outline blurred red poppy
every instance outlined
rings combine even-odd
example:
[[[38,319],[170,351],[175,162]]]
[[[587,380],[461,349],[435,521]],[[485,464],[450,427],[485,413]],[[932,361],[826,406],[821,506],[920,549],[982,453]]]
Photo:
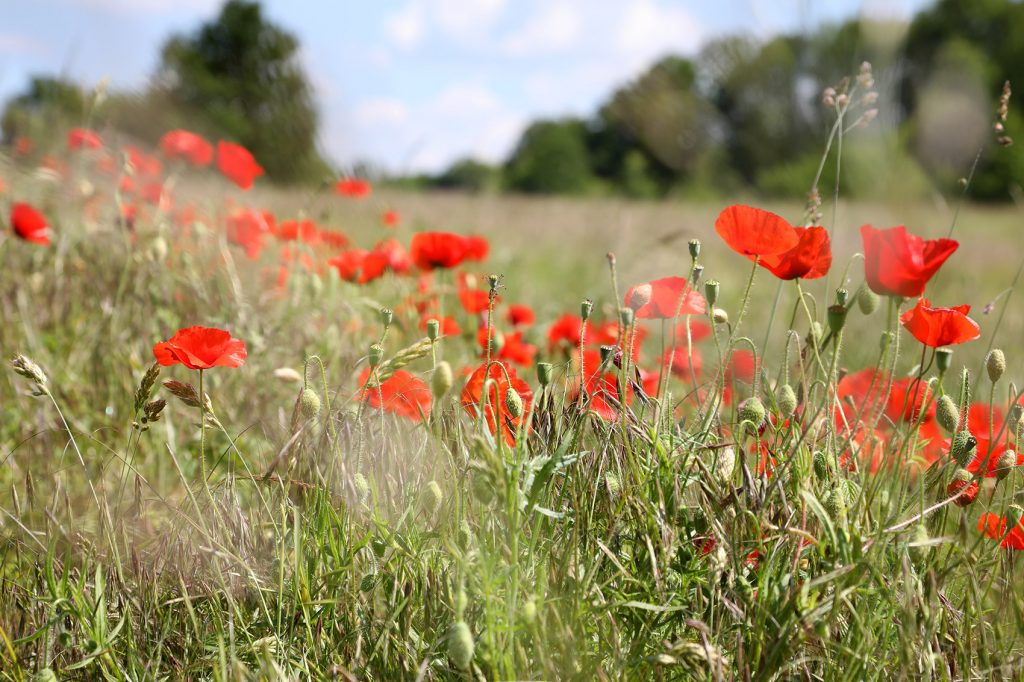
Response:
[[[582,319],[578,316],[567,313],[557,319],[551,326],[548,333],[549,348],[553,350],[560,345],[566,345],[570,347],[579,347],[581,340],[581,333],[583,325]]]
[[[375,408],[381,409],[383,397],[383,409],[387,411],[412,420],[421,420],[430,414],[432,400],[430,389],[423,380],[406,370],[397,370],[378,387],[373,385],[366,387],[371,372],[370,368],[365,368],[359,378],[360,393],[366,403]]]
[[[255,160],[251,153],[240,145],[220,140],[217,147],[217,166],[221,173],[239,187],[244,190],[251,188],[255,179],[264,174],[264,170]]]
[[[130,165],[135,175],[142,178],[155,179],[162,173],[163,167],[161,161],[156,157],[133,145],[126,145],[124,151]]]
[[[987,512],[980,516],[977,529],[988,538],[1000,541],[1000,547],[1024,551],[1024,527],[1019,523],[1011,529],[1007,530],[1007,517]]]
[[[489,307],[489,293],[483,290],[460,287],[458,290],[458,297],[463,308],[468,314],[478,314],[486,312]]]
[[[702,357],[698,349],[692,348],[689,353],[686,348],[681,347],[677,347],[673,355],[672,350],[667,350],[663,358],[663,364],[667,368],[676,376],[685,380],[689,380],[693,377],[701,372],[703,366]],[[691,353],[693,362],[691,367],[690,361]]]
[[[910,297],[920,296],[924,291],[926,284],[959,245],[954,239],[924,240],[919,236],[908,233],[903,225],[881,230],[865,224],[861,229],[865,262],[865,275],[869,288],[877,294]]]
[[[439,232],[421,232],[413,235],[410,246],[410,254],[414,263],[423,270],[430,270],[438,268],[452,268],[460,264],[466,257],[468,245],[465,237],[453,233]]]
[[[465,259],[470,261],[481,262],[485,260],[489,254],[490,246],[487,239],[478,235],[465,236],[466,248]]]
[[[403,274],[408,272],[412,267],[412,261],[409,254],[398,240],[393,238],[389,238],[381,241],[376,244],[371,253],[380,258],[388,269],[397,274]]]
[[[254,260],[258,258],[264,246],[264,236],[269,233],[269,227],[262,212],[250,209],[240,209],[228,216],[227,223],[227,237],[229,241],[242,247],[250,259]]]
[[[367,197],[371,194],[372,188],[369,182],[363,179],[355,178],[343,178],[338,180],[335,186],[335,193],[341,196],[352,198],[363,198]]]
[[[201,167],[211,163],[213,156],[213,147],[207,140],[195,133],[186,130],[179,129],[168,132],[161,138],[160,145],[165,156],[169,159],[181,159],[194,166]]]
[[[13,205],[10,218],[12,226],[17,236],[26,241],[45,246],[50,245],[50,230],[46,219],[41,213],[28,203],[18,202]]]
[[[535,315],[533,310],[528,305],[522,304],[510,304],[506,312],[506,318],[510,325],[515,326],[531,326],[535,321]]]
[[[916,339],[927,346],[935,348],[943,346],[959,344],[978,338],[980,334],[979,325],[966,315],[970,310],[970,305],[963,305],[952,308],[932,307],[927,298],[921,298],[914,307],[901,315],[900,321]]]
[[[793,227],[799,238],[798,244],[791,249],[780,254],[769,254],[761,256],[758,263],[782,280],[823,278],[829,271],[832,261],[832,255],[829,236],[825,228],[815,226],[813,227]],[[747,256],[753,261],[754,256]]]
[[[634,312],[637,319],[673,319],[678,307],[680,316],[695,314],[703,314],[706,310],[705,299],[688,285],[686,278],[680,277],[665,277],[648,283],[651,288],[651,297],[649,302]],[[640,284],[629,289],[623,302],[628,305],[636,289]]]
[[[400,224],[401,220],[399,213],[394,210],[387,210],[382,215],[381,220],[382,224],[386,227],[392,228],[396,227]]]
[[[73,128],[68,132],[67,139],[68,148],[72,150],[89,149],[99,149],[102,145],[102,141],[99,135],[94,131],[83,128]]]
[[[483,363],[471,374],[461,395],[461,403],[465,411],[471,416],[478,416],[480,407],[484,397],[484,384],[489,379],[493,388],[487,398],[483,414],[492,435],[497,435],[499,426],[505,441],[509,446],[514,445],[517,433],[522,425],[528,430],[530,424],[524,420],[530,412],[533,394],[527,383],[518,377],[514,368],[502,362]],[[510,390],[518,394],[522,404],[522,415],[512,417],[507,406],[507,395]]]
[[[439,324],[439,336],[457,336],[461,334],[461,329],[454,318],[447,316],[425,315],[421,319],[419,328],[426,333],[427,323],[431,320],[437,320]]]
[[[182,364],[193,370],[207,369],[218,366],[231,367],[238,367],[244,364],[247,354],[243,341],[231,337],[230,332],[220,329],[195,326],[179,330],[169,341],[156,343],[153,350],[157,362],[164,366]]]
[[[722,211],[715,222],[715,228],[720,237],[735,251],[746,256],[764,256],[784,253],[796,247],[801,239],[791,224],[776,214],[760,209],[744,205],[732,205]]]
[[[492,359],[506,360],[523,367],[531,366],[537,351],[536,346],[525,342],[521,331],[514,332],[506,334],[502,334],[492,327],[491,332],[492,337],[497,336],[501,340],[501,344],[496,353],[492,355]],[[482,325],[478,328],[477,339],[481,349],[481,356],[485,358],[487,347],[487,325]]]
[[[14,139],[14,151],[17,156],[26,156],[32,153],[35,147],[35,145],[31,138],[21,136]]]
[[[352,249],[338,254],[327,261],[327,265],[336,269],[343,280],[364,284],[381,276],[384,272],[386,265],[386,261],[378,256],[373,257],[370,251],[362,249]]]

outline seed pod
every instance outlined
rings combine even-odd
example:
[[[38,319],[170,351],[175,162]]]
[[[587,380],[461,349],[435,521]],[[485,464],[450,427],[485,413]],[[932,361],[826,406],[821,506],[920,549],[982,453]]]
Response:
[[[876,311],[880,303],[880,296],[866,287],[861,287],[857,295],[857,304],[862,314],[869,315]]]
[[[716,280],[708,280],[705,284],[705,296],[709,305],[713,307],[718,299],[720,288],[720,283]]]
[[[16,373],[28,379],[41,387],[46,385],[47,381],[46,375],[38,365],[30,359],[23,355],[17,354],[11,361],[11,365]]]
[[[1006,362],[1005,355],[1001,349],[992,349],[989,353],[986,359],[986,368],[989,378],[993,383],[997,382],[1006,370]]]
[[[434,370],[432,377],[431,384],[432,393],[435,400],[439,400],[445,396],[451,390],[454,380],[452,368],[447,361],[442,361],[437,364]]]
[[[369,347],[368,358],[368,362],[371,369],[373,369],[380,365],[383,357],[383,349],[380,344],[374,343]]]
[[[691,239],[688,243],[688,248],[692,259],[696,260],[700,254],[701,248],[701,242],[697,239]]]
[[[448,651],[449,659],[456,668],[467,671],[472,661],[474,652],[474,643],[472,633],[466,623],[462,619],[453,625],[448,637]]]
[[[835,293],[836,295],[836,303],[841,306],[845,307],[849,299],[849,291],[844,288],[838,288]]]
[[[382,325],[386,328],[390,327],[392,323],[394,315],[392,310],[389,308],[383,307],[385,308],[381,308],[379,312]]]
[[[628,308],[635,312],[639,310],[648,304],[651,300],[653,293],[653,287],[648,283],[636,286],[633,290],[631,296],[627,302]]]
[[[522,417],[524,410],[522,398],[516,390],[510,388],[506,391],[505,398],[505,405],[511,417],[515,419]]]
[[[975,453],[977,441],[968,431],[964,430],[954,434],[952,438],[949,453],[952,459],[961,467],[965,467],[973,458]]]
[[[1013,471],[1017,464],[1017,454],[1012,450],[1005,450],[998,458],[994,472],[998,480],[1003,480]]]
[[[590,317],[593,309],[593,301],[589,299],[584,299],[581,303],[581,317],[583,321],[587,321]]]
[[[741,422],[750,422],[755,430],[760,427],[764,420],[766,413],[764,406],[757,396],[752,396],[744,401],[739,407],[738,415]]]
[[[426,324],[426,333],[429,340],[436,341],[439,335],[440,327],[440,322],[436,319],[429,319]]]
[[[948,433],[953,434],[959,429],[960,417],[959,410],[956,404],[949,395],[943,395],[938,399],[936,411],[936,418],[939,423]]]
[[[620,321],[623,327],[628,328],[632,326],[634,319],[634,310],[628,307],[621,307],[619,313]]]
[[[550,385],[552,379],[553,369],[553,364],[545,362],[541,362],[537,364],[537,375],[539,383],[543,387]]]
[[[829,307],[827,313],[827,320],[830,331],[835,334],[841,331],[845,324],[846,317],[847,313],[846,309],[843,305],[837,304]]]
[[[936,366],[941,375],[945,373],[950,367],[953,353],[952,349],[946,348],[941,348],[936,350],[936,357],[935,355]]]
[[[300,393],[299,401],[302,416],[306,419],[312,419],[319,415],[321,408],[321,402],[317,393],[313,390],[309,388],[305,388]]]
[[[777,402],[781,415],[785,418],[791,417],[794,413],[798,403],[796,394],[793,388],[788,384],[783,384],[778,391]]]

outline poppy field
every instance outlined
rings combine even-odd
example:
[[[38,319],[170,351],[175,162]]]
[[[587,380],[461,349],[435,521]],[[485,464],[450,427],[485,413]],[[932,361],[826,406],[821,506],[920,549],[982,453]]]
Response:
[[[346,175],[309,191],[265,187],[259,162],[241,145],[174,129],[152,150],[83,126],[52,144],[19,138],[0,162],[1,346],[8,362],[0,380],[0,679],[1015,679],[1024,671],[1024,599],[1021,582],[1024,403],[1020,390],[1020,261],[1014,209],[974,207],[955,196],[936,206],[851,205],[808,179],[809,200],[765,207],[754,199],[697,205],[407,194]],[[851,98],[837,109],[833,138],[861,114]]]

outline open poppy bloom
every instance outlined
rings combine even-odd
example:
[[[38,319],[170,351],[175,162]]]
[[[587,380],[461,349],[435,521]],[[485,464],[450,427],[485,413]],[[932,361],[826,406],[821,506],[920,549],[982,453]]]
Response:
[[[795,248],[799,244],[800,238],[791,224],[780,216],[764,210],[744,205],[732,205],[722,211],[715,222],[715,228],[720,237],[735,251],[745,256],[761,256],[781,254]]]
[[[377,387],[376,385],[367,386],[367,382],[370,377],[371,370],[367,366],[359,377],[360,392],[365,402],[372,407],[382,409],[382,397],[384,410],[412,420],[421,420],[431,413],[432,395],[430,389],[424,381],[415,375],[405,370],[397,370]]]
[[[400,214],[394,210],[386,210],[381,217],[382,224],[386,227],[393,228],[398,226],[401,221]]]
[[[580,317],[567,312],[557,319],[551,326],[548,333],[549,349],[553,350],[560,345],[566,345],[574,348],[579,346],[581,342],[581,333],[583,330],[583,321]],[[586,328],[589,330],[589,321]]]
[[[1008,530],[1006,517],[987,512],[979,517],[978,530],[988,538],[1000,541],[1000,547],[1024,551],[1024,527],[1020,522],[1013,528]]]
[[[824,277],[829,271],[832,261],[832,255],[829,235],[826,228],[815,226],[813,227],[793,227],[799,238],[797,245],[784,253],[762,255],[758,263],[782,280],[813,279]],[[753,261],[754,256],[747,256]]]
[[[528,305],[522,304],[510,304],[506,312],[506,318],[510,325],[515,326],[531,326],[535,321],[535,315],[533,310]]]
[[[218,366],[229,367],[238,367],[244,364],[247,354],[243,341],[231,337],[230,332],[219,329],[194,326],[179,330],[169,341],[156,343],[153,350],[156,360],[160,365],[167,366],[182,364],[192,370],[203,370]]]
[[[465,259],[469,261],[481,262],[485,260],[489,254],[490,246],[487,239],[478,235],[465,236],[466,248]]]
[[[248,190],[252,186],[255,179],[264,174],[264,170],[255,160],[251,153],[240,145],[220,140],[217,147],[217,166],[221,173],[243,190]]]
[[[639,319],[673,319],[678,309],[680,315],[701,314],[705,313],[706,307],[704,298],[690,287],[685,277],[665,277],[648,283],[651,289],[651,296],[649,302],[635,311],[635,317]],[[624,301],[627,307],[635,291],[641,284],[631,288],[626,294]]]
[[[370,183],[365,180],[357,178],[343,178],[338,180],[335,186],[335,193],[341,196],[352,198],[364,198],[370,195],[372,190]]]
[[[45,246],[50,245],[49,226],[46,219],[41,213],[28,203],[18,202],[13,205],[10,218],[12,226],[17,236],[26,241]]]
[[[528,428],[529,424],[524,420],[530,412],[533,394],[527,383],[518,377],[514,368],[498,361],[489,364],[483,363],[471,374],[461,395],[461,405],[470,416],[477,417],[483,400],[485,382],[489,379],[493,388],[487,397],[484,409],[484,416],[492,435],[497,435],[499,426],[506,443],[511,446],[515,444],[516,434],[521,426]],[[511,415],[507,407],[507,395],[509,391],[515,391],[521,400],[523,408],[522,414],[517,417]]]
[[[935,348],[963,343],[977,338],[981,335],[978,324],[966,315],[970,310],[970,305],[963,305],[952,308],[932,307],[927,298],[921,298],[914,308],[901,315],[900,321],[916,339],[927,346]]]
[[[227,220],[227,237],[230,242],[243,248],[250,259],[254,260],[258,258],[264,246],[264,236],[269,233],[269,226],[265,219],[264,214],[258,211],[250,209],[241,209],[231,214]]]
[[[460,264],[466,257],[469,246],[465,237],[457,234],[444,232],[421,232],[413,235],[410,245],[410,254],[413,262],[422,270],[445,269],[452,268]]]
[[[182,159],[194,166],[200,167],[208,165],[212,161],[213,153],[213,146],[201,136],[186,130],[178,129],[167,132],[161,139],[160,146],[165,156],[169,159]]]
[[[74,128],[68,132],[67,140],[68,148],[72,150],[91,149],[99,149],[102,145],[102,141],[99,135],[95,132],[91,130],[83,128]]]
[[[919,236],[908,233],[903,225],[881,230],[865,224],[861,229],[864,251],[866,280],[870,289],[878,294],[911,297],[920,296],[924,291],[926,284],[959,245],[957,241],[948,239],[924,240]]]

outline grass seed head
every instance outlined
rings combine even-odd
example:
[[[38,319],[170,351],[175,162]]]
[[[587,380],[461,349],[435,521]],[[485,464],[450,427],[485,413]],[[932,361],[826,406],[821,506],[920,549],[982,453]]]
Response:
[[[421,498],[421,502],[424,509],[427,513],[432,514],[438,510],[443,502],[443,493],[441,488],[437,481],[431,479],[427,484],[423,491]]]
[[[41,388],[47,384],[47,377],[40,367],[33,361],[24,355],[18,354],[11,361],[11,365],[16,373],[28,379]]]

